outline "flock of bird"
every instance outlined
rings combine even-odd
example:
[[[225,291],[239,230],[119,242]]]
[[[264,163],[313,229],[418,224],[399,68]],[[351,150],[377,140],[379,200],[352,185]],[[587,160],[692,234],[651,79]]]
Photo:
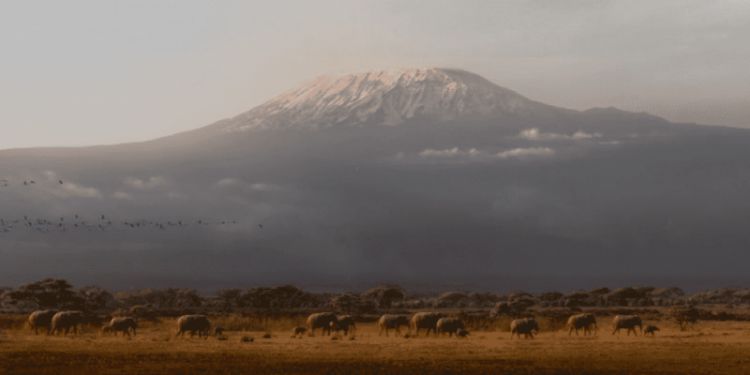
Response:
[[[114,220],[104,215],[92,220],[87,220],[77,214],[71,217],[62,216],[54,219],[42,218],[32,218],[28,216],[21,218],[12,219],[0,218],[0,233],[8,233],[20,230],[43,233],[81,231],[109,231],[121,229],[128,230],[161,230],[176,229],[200,226],[217,226],[238,225],[237,220],[206,220],[202,219],[192,220],[172,220],[162,221],[141,219],[133,220]],[[258,228],[263,229],[260,223]]]
[[[239,223],[235,220],[180,219],[163,221],[142,219],[116,220],[103,214],[94,219],[86,219],[81,215],[75,214],[68,217],[62,216],[53,219],[40,217],[35,218],[25,215],[21,218],[0,218],[0,234],[13,232],[21,230],[42,233],[83,231],[109,231],[121,229],[132,230],[161,230],[176,229],[192,227],[219,226],[235,225]],[[14,181],[6,179],[0,179],[0,188],[5,188],[13,185],[30,187],[37,184],[37,180],[29,179]],[[65,185],[64,181],[60,179],[56,184]],[[264,225],[258,223],[258,228],[262,230]]]
[[[24,186],[31,186],[36,184],[37,182],[33,179],[25,179],[18,183]],[[8,187],[12,185],[13,184],[11,180],[5,179],[0,179],[0,187]],[[65,184],[63,180],[58,180],[57,182],[60,186]]]

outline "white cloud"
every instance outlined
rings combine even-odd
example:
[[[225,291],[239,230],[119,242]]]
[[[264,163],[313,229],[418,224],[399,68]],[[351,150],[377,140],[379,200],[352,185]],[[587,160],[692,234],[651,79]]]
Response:
[[[101,194],[99,190],[93,187],[88,187],[80,185],[71,182],[67,182],[62,185],[63,192],[63,196],[75,197],[88,198],[101,198]]]
[[[47,190],[54,195],[65,198],[73,197],[84,198],[101,198],[102,196],[100,191],[96,188],[84,185],[68,180],[64,181],[53,171],[46,171],[42,173],[46,179],[50,182],[50,186]],[[61,181],[64,183],[59,183]]]
[[[131,188],[139,190],[150,190],[166,186],[168,184],[166,178],[159,176],[153,176],[146,179],[141,179],[133,177],[129,177],[125,179],[124,183]]]
[[[572,139],[577,140],[581,140],[597,138],[601,138],[603,134],[596,132],[598,133],[588,133],[581,131],[576,131],[571,137]]]
[[[457,147],[445,149],[426,149],[418,153],[420,157],[426,159],[442,159],[472,161],[482,161],[500,159],[521,159],[537,157],[547,157],[555,154],[555,150],[547,147],[516,148],[492,153],[479,150],[475,148],[471,148],[467,150],[463,150]]]
[[[532,128],[530,129],[525,129],[519,133],[518,138],[534,141],[568,140],[586,140],[603,137],[601,133],[588,133],[579,130],[572,134],[546,133],[540,131],[536,128]]]
[[[515,158],[522,159],[520,158],[541,157],[546,157],[554,155],[555,151],[553,149],[545,147],[532,147],[530,148],[517,148],[509,150],[498,152],[495,156],[502,159]]]
[[[472,148],[466,151],[461,150],[457,147],[452,147],[454,148],[440,150],[432,149],[426,149],[420,152],[419,156],[428,158],[435,157],[441,158],[442,157],[448,158],[459,157],[479,157],[483,155],[483,153],[476,149]]]

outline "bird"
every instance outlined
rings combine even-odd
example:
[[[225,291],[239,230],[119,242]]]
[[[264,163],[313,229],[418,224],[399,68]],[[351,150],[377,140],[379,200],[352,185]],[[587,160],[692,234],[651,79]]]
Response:
[[[63,185],[63,181],[62,180],[58,180],[59,184],[62,185]]]
[[[258,224],[258,228],[262,230],[263,228],[263,224]]]

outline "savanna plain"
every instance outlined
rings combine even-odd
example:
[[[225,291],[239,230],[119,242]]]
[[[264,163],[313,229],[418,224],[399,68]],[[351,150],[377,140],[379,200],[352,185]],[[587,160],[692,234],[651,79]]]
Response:
[[[684,330],[666,316],[656,313],[644,318],[644,324],[657,324],[660,330],[654,337],[611,333],[611,315],[597,316],[599,328],[595,335],[571,335],[560,320],[540,318],[540,333],[532,339],[511,338],[508,318],[476,323],[466,338],[409,335],[404,328],[401,334],[380,335],[376,322],[358,322],[356,330],[346,336],[342,334],[292,337],[292,328],[304,324],[305,316],[268,317],[229,315],[211,317],[213,322],[227,328],[221,337],[175,337],[175,317],[162,317],[141,321],[134,337],[103,335],[95,325],[85,325],[78,335],[59,336],[37,335],[29,330],[22,315],[3,315],[0,333],[0,373],[9,374],[232,374],[607,374],[750,374],[750,321],[701,321]]]

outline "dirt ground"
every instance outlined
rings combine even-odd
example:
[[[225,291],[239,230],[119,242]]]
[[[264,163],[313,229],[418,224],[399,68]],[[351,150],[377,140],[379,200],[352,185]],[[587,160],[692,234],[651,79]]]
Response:
[[[264,332],[226,332],[227,340],[188,338],[174,338],[171,322],[142,327],[135,338],[101,336],[94,328],[74,337],[60,337],[36,336],[22,328],[0,331],[0,374],[268,374],[600,374],[750,374],[750,322],[706,322],[684,333],[667,324],[656,337],[613,336],[608,331],[609,323],[600,321],[600,331],[596,337],[570,337],[565,331],[542,332],[534,340],[512,339],[507,331],[473,332],[467,339],[447,338],[406,338],[393,335],[389,337],[379,336],[374,324],[360,324],[354,339],[343,337],[336,340],[322,336],[293,339],[289,330],[274,331],[271,338],[262,338]],[[241,343],[243,336],[253,337],[253,342]]]

